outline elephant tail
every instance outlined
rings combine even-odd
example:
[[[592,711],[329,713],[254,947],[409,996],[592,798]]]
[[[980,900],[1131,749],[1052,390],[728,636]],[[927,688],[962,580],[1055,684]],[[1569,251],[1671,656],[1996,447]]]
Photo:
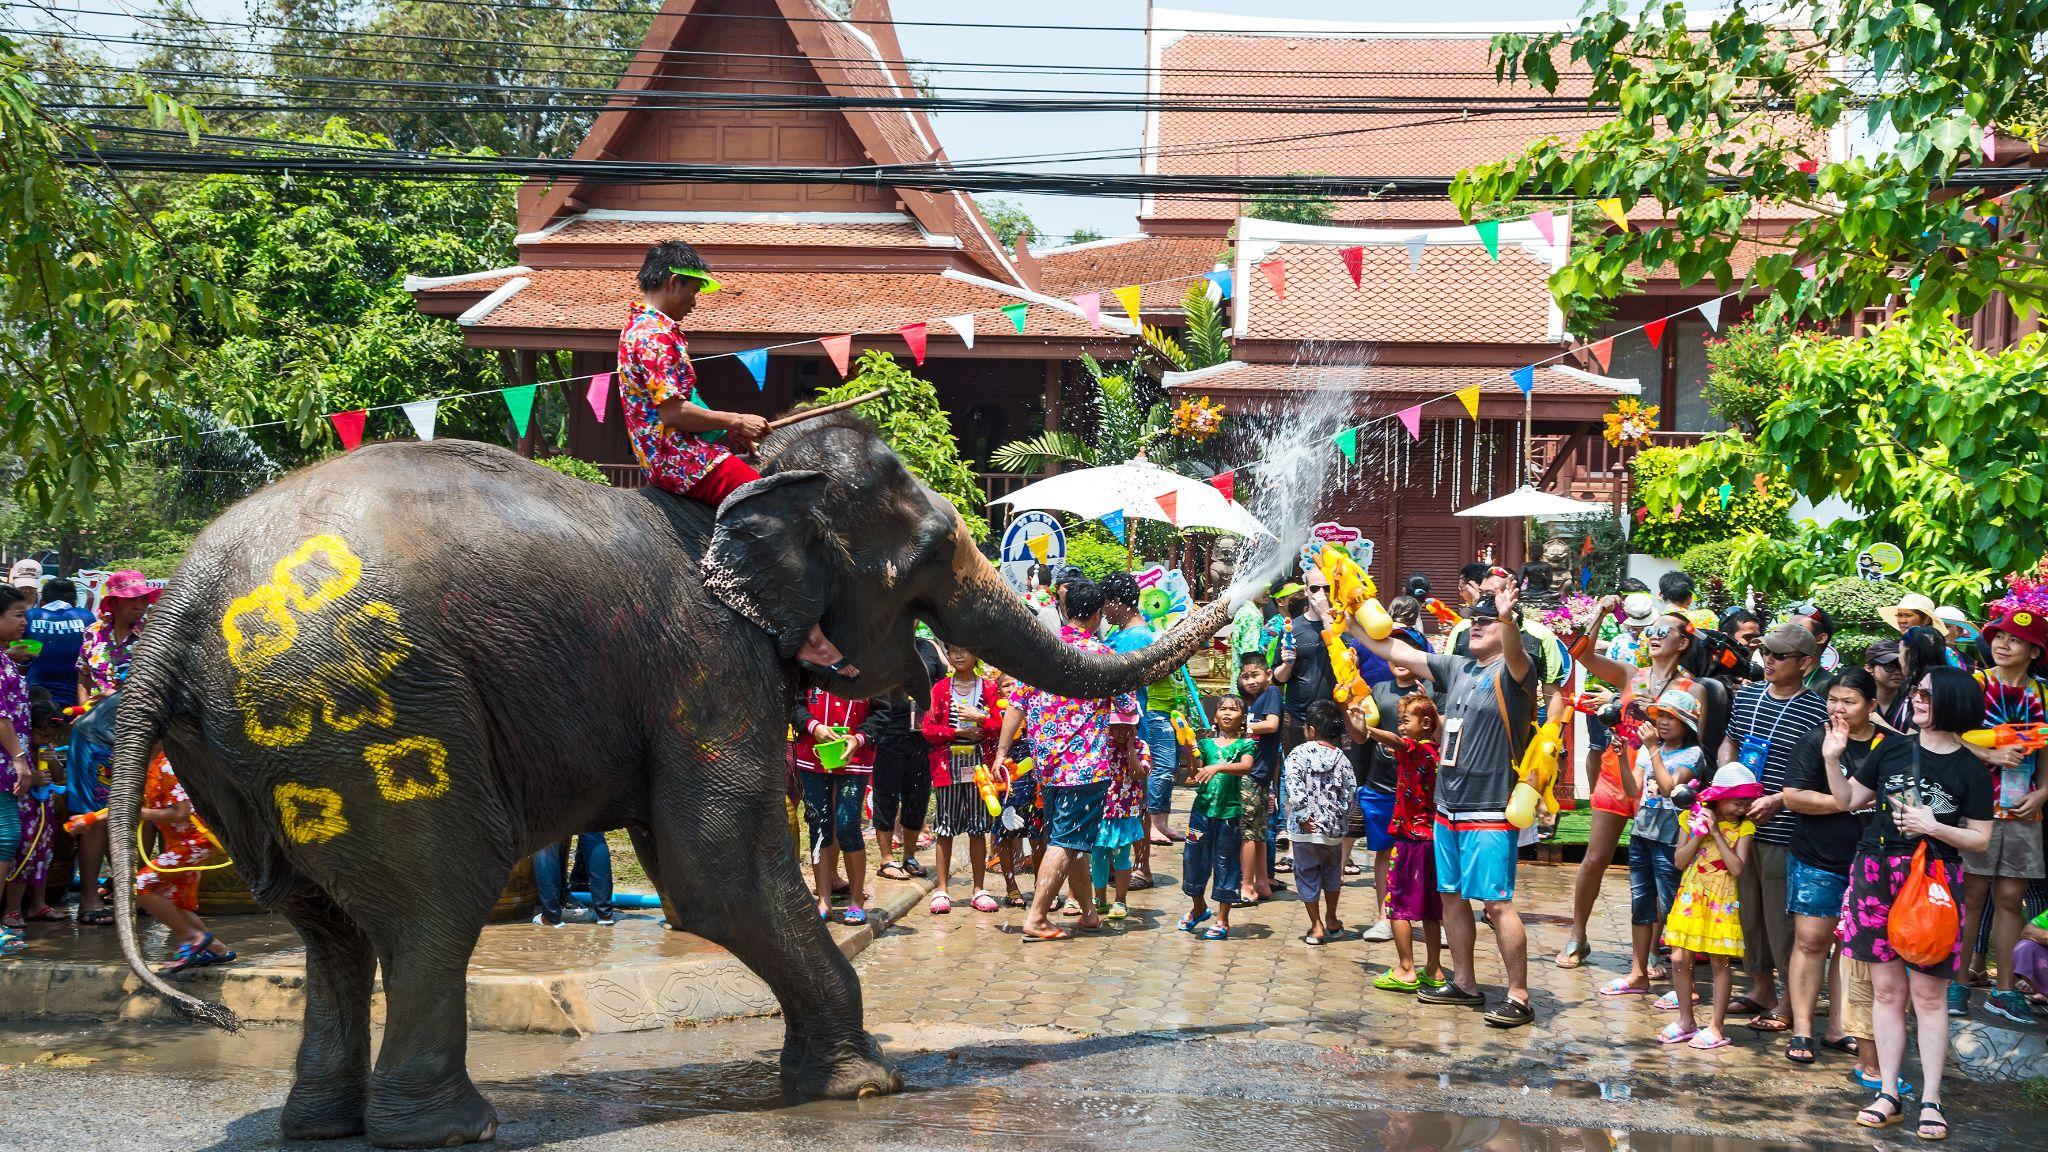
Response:
[[[181,657],[193,641],[182,626],[174,591],[153,611],[120,690],[107,810],[108,856],[113,868],[115,923],[123,956],[136,975],[185,1017],[232,1032],[240,1029],[240,1020],[227,1006],[202,1000],[176,987],[149,967],[140,952],[136,931],[134,889],[137,828],[149,764],[170,719],[170,687],[179,678]]]

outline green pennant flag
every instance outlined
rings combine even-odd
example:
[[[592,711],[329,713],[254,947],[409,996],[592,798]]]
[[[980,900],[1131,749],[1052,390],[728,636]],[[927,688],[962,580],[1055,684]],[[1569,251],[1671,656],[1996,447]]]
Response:
[[[1023,334],[1025,330],[1028,303],[1019,303],[1005,306],[1000,309],[1010,320],[1018,334]]]
[[[1718,488],[1720,508],[1725,511],[1729,508],[1732,500],[1733,487],[1731,483],[1723,482]]]
[[[526,384],[501,390],[502,397],[519,436],[523,437],[527,435],[535,399],[537,384]]]
[[[1356,463],[1357,451],[1358,428],[1353,427],[1342,430],[1334,438],[1334,442],[1348,463]]]
[[[1499,257],[1499,244],[1500,222],[1495,220],[1477,222],[1474,226],[1476,233],[1492,259],[1497,262]]]

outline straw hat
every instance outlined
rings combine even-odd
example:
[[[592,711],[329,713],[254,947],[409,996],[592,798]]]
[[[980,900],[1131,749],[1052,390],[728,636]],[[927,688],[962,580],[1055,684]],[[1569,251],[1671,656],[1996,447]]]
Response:
[[[1900,623],[1900,612],[1907,610],[1918,611],[1929,623],[1936,619],[1937,605],[1927,596],[1917,593],[1908,593],[1902,596],[1898,604],[1878,608],[1877,612],[1888,624],[1901,632],[1912,626]]]

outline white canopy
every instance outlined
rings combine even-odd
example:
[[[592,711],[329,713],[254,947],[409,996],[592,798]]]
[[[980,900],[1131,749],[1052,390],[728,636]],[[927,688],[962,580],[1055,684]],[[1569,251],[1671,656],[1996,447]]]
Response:
[[[1475,518],[1514,518],[1536,516],[1569,516],[1594,515],[1612,511],[1608,505],[1577,500],[1540,491],[1532,486],[1525,485],[1508,494],[1456,512],[1455,516]]]
[[[1066,472],[1025,486],[990,502],[1008,505],[1015,511],[1036,510],[1059,511],[1094,520],[1120,510],[1129,518],[1141,518],[1172,523],[1179,527],[1206,527],[1242,536],[1273,535],[1257,518],[1203,481],[1191,478],[1139,459],[1128,463]],[[1169,518],[1156,499],[1169,493],[1175,494],[1175,516]]]

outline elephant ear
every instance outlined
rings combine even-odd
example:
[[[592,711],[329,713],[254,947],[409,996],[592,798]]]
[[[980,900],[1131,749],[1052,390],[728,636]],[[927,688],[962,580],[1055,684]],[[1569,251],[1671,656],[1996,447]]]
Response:
[[[718,510],[711,542],[703,561],[705,587],[718,599],[768,632],[784,659],[793,657],[809,630],[823,614],[832,590],[824,524],[819,513],[828,489],[825,474],[810,470],[790,470],[745,483],[728,496]]]

